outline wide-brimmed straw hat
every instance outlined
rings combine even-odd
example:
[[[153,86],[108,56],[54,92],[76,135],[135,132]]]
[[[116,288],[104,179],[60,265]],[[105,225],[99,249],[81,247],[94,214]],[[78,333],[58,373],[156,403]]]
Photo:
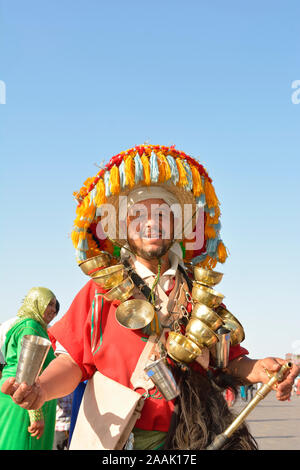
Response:
[[[138,188],[162,188],[162,194],[165,190],[173,195],[184,213],[185,209],[189,206],[190,222],[182,216],[182,222],[177,239],[181,244],[184,260],[205,267],[213,268],[219,262],[224,263],[227,257],[227,251],[220,237],[220,204],[213,187],[212,181],[204,167],[195,159],[178,150],[173,146],[169,147],[145,144],[141,146],[137,146],[112,157],[107,165],[93,177],[86,180],[83,187],[74,195],[78,203],[74,228],[71,235],[72,241],[76,250],[76,257],[78,263],[97,255],[102,251],[107,251],[114,255],[118,254],[120,249],[126,242],[123,233],[120,237],[119,221],[120,198],[130,197],[130,193]],[[105,207],[113,207],[110,216],[115,217],[116,228],[114,237],[104,238],[99,233],[100,211]],[[187,222],[197,235],[201,230],[203,241],[201,247],[191,244],[192,239],[185,239]],[[199,216],[201,211],[201,221]]]

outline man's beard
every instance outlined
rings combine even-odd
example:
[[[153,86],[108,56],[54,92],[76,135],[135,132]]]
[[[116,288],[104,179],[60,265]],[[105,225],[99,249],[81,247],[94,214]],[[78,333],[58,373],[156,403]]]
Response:
[[[139,248],[134,244],[130,241],[128,239],[128,243],[130,247],[134,254],[146,260],[158,259],[165,255],[169,250],[173,242],[173,241],[169,240],[167,241],[162,245],[158,247],[150,249],[150,247],[148,250],[143,248],[143,246],[139,247]]]

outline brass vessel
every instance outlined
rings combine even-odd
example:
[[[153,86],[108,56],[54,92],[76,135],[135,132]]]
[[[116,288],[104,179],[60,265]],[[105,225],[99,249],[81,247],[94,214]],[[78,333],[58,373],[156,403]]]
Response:
[[[195,318],[203,321],[207,326],[213,330],[214,330],[218,329],[222,324],[223,326],[223,321],[221,317],[213,310],[205,305],[204,304],[196,303],[193,308],[191,314],[191,318]]]
[[[219,306],[222,302],[224,298],[224,295],[220,293],[209,287],[205,286],[200,283],[196,281],[193,282],[192,294],[192,298],[194,302],[198,302],[204,304],[210,308],[215,308]]]
[[[102,294],[104,298],[108,301],[119,300],[122,302],[126,301],[132,294],[133,291],[135,286],[131,278],[127,277],[124,279],[118,284],[107,292]]]
[[[169,356],[177,362],[188,363],[192,362],[197,356],[201,354],[201,348],[188,338],[180,333],[175,331],[171,331],[168,336],[166,344],[166,348]]]
[[[231,336],[231,345],[233,346],[241,343],[245,338],[245,333],[242,325],[232,313],[224,307],[223,306],[219,306],[216,310],[218,315],[222,318],[224,325],[224,327],[229,329],[231,333],[230,338]]]
[[[103,251],[98,255],[81,262],[79,265],[84,274],[94,277],[102,268],[106,268],[107,267],[111,264],[112,256],[110,253]]]
[[[102,269],[97,275],[93,277],[93,279],[96,283],[98,285],[102,288],[106,289],[110,289],[120,284],[124,277],[124,267],[122,264],[118,264]]]
[[[196,318],[191,317],[186,327],[186,337],[193,341],[200,347],[205,347],[209,348],[218,342],[218,338],[214,331],[207,326],[204,322]]]
[[[143,328],[149,324],[153,320],[155,311],[153,306],[148,301],[141,299],[132,299],[123,302],[117,307],[116,312],[116,318],[119,323],[123,326],[129,329],[139,329]]]
[[[194,269],[194,274],[195,280],[204,284],[205,285],[209,286],[213,286],[217,285],[221,281],[223,277],[223,273],[217,272],[209,269],[203,268],[199,266],[195,266]]]

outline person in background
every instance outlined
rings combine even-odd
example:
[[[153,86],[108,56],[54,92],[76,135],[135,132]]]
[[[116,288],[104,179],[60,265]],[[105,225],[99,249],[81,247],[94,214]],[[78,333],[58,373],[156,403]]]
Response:
[[[26,410],[20,407],[15,403],[5,394],[0,391],[0,450],[48,450],[52,449],[54,434],[55,420],[56,400],[47,401],[40,409],[34,410]],[[3,349],[5,361],[0,382],[0,390],[3,382],[16,375],[17,365],[22,343],[22,338],[26,335],[35,335],[48,339],[47,329],[49,324],[54,318],[58,311],[59,305],[53,292],[46,288],[42,287],[33,287],[27,294],[19,311],[15,321],[5,335],[5,340]],[[43,367],[45,369],[55,357],[53,349],[50,348]],[[26,384],[20,384],[21,387]]]
[[[56,414],[55,434],[54,441],[53,450],[67,450],[68,448],[69,437],[71,418],[72,408],[72,404],[74,392],[66,396],[57,399]]]

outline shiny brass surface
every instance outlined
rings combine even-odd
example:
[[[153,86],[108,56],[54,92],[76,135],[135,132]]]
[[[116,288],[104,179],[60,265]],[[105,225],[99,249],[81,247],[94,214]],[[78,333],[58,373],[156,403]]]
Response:
[[[155,311],[153,306],[148,301],[141,299],[132,299],[124,302],[119,305],[116,310],[116,318],[119,323],[123,326],[129,329],[138,329],[142,328],[146,326],[153,320]]]
[[[223,322],[222,318],[215,312],[204,304],[196,303],[193,308],[191,314],[191,318],[196,318],[204,322],[207,326],[213,330],[215,330],[219,328],[223,323]]]
[[[223,277],[223,273],[218,272],[200,267],[195,265],[194,270],[194,274],[195,280],[200,282],[208,286],[214,286],[218,284],[222,279]]]
[[[224,295],[220,293],[209,287],[203,285],[196,281],[193,282],[192,294],[192,298],[194,302],[197,302],[202,303],[211,308],[215,308],[221,304],[224,298]]]
[[[79,266],[84,273],[84,274],[92,276],[96,275],[98,271],[97,270],[104,267],[108,267],[109,266],[111,262],[112,256],[110,253],[106,252],[103,251],[98,255],[88,259],[80,263],[79,262]]]
[[[218,342],[218,338],[214,331],[209,328],[204,322],[200,320],[195,318],[191,318],[188,323],[186,327],[186,336],[193,341],[200,347],[208,347],[208,348],[212,346]]]
[[[119,300],[122,302],[126,301],[132,294],[133,291],[135,286],[134,285],[133,281],[128,277],[126,277],[123,281],[111,289],[107,292],[101,295],[108,301]]]
[[[197,356],[201,354],[201,349],[192,341],[180,333],[179,332],[171,331],[168,336],[166,344],[166,348],[169,356],[177,362],[188,363],[192,362]]]
[[[121,263],[117,265],[111,266],[100,271],[101,274],[98,273],[98,275],[93,277],[93,280],[101,287],[105,289],[110,289],[120,284],[124,277],[124,267]]]
[[[216,310],[217,314],[221,317],[224,323],[224,327],[229,329],[231,332],[231,345],[233,346],[241,343],[245,338],[245,333],[242,325],[241,324],[233,314],[224,307],[220,306],[216,308]]]

